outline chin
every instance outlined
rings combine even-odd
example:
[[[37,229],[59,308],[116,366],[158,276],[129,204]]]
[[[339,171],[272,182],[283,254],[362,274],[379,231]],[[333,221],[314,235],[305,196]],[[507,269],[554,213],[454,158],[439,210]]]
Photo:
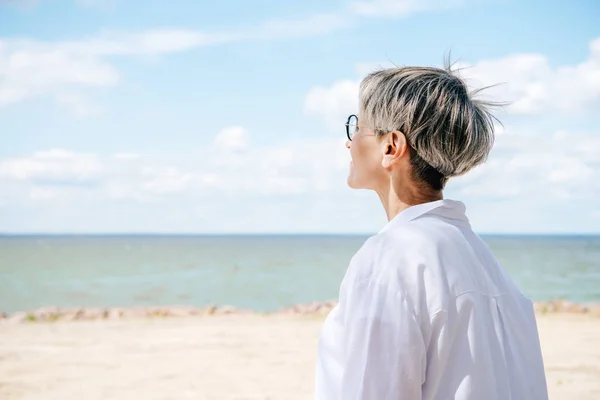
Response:
[[[350,175],[347,179],[347,184],[350,188],[355,189],[360,189],[361,187],[356,180],[351,176]]]

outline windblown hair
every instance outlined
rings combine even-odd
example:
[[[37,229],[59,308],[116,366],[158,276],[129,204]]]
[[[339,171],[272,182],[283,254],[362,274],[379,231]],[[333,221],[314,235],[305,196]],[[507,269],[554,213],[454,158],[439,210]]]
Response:
[[[479,100],[474,98],[479,91],[469,92],[467,85],[452,69],[448,63],[444,69],[428,67],[404,67],[385,69],[373,72],[363,79],[360,85],[359,95],[361,118],[379,136],[392,131],[400,131],[405,135],[409,145],[409,152],[413,170],[413,176],[417,181],[426,183],[435,190],[442,190],[449,177],[461,175],[485,161],[494,144],[494,117],[489,109],[500,104]]]

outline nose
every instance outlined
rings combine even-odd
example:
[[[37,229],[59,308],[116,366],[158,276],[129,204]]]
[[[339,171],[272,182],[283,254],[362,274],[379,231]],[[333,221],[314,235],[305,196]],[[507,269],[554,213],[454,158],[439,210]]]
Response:
[[[347,149],[350,149],[351,142],[350,140],[346,140],[345,145]]]

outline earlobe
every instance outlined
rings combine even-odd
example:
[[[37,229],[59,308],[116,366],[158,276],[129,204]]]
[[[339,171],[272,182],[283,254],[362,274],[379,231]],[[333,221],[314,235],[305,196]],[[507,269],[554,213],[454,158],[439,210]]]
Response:
[[[392,164],[393,164],[391,155],[385,155],[382,160],[382,167],[385,169],[389,168]]]

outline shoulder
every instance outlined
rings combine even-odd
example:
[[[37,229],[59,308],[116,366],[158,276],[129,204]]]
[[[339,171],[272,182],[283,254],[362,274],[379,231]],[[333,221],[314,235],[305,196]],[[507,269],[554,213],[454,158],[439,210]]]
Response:
[[[434,221],[416,220],[379,233],[369,238],[351,260],[343,285],[347,289],[367,284],[371,287],[386,291],[402,293],[417,310],[425,311],[429,306],[436,309],[442,306],[444,299],[451,295],[447,277],[450,266],[444,265],[443,261],[449,252],[457,251],[460,234],[450,226],[444,226]]]
[[[428,236],[417,228],[405,226],[379,233],[368,238],[352,258],[341,287],[340,296],[340,302],[347,310],[351,309],[353,314],[360,315],[367,313],[375,313],[381,318],[385,310],[391,311],[396,319],[401,314],[416,320],[416,311],[420,302],[419,295],[424,292],[419,289],[420,283],[418,265],[423,263],[419,260],[420,246],[426,246]]]
[[[367,239],[363,245],[352,258],[349,269],[349,278],[355,282],[372,281],[388,285],[397,284],[405,280],[413,269],[410,265],[424,264],[424,255],[431,255],[439,245],[438,235],[426,225],[415,221],[377,234]]]

